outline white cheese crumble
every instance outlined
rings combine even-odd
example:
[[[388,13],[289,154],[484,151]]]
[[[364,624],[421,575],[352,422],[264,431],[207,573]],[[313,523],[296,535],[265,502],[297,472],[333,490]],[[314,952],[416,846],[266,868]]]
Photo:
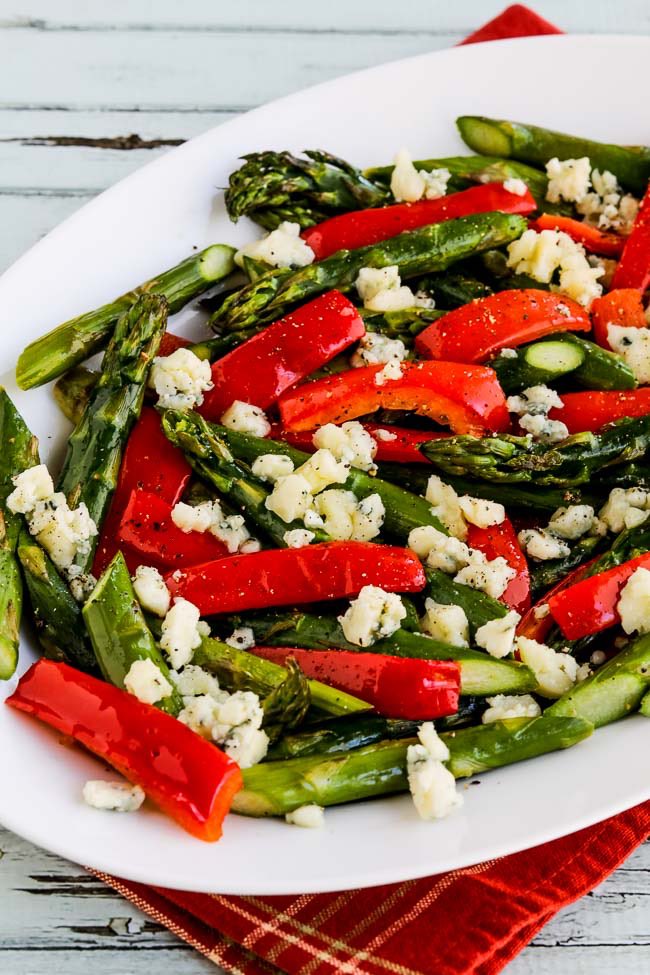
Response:
[[[127,691],[143,703],[154,705],[163,699],[171,695],[173,691],[173,687],[159,668],[150,658],[134,660],[124,678],[124,686]]]
[[[529,275],[539,282],[549,283],[557,271],[559,275],[559,285],[552,284],[550,289],[566,295],[585,307],[589,306],[594,299],[602,294],[602,287],[597,280],[605,274],[603,268],[590,265],[583,247],[562,231],[544,230],[539,233],[532,229],[527,229],[520,238],[508,245],[508,266],[514,268],[515,272]]]
[[[508,412],[520,415],[528,414],[546,416],[552,408],[563,408],[563,403],[557,392],[544,384],[539,384],[525,389],[518,395],[509,396],[506,401]]]
[[[515,569],[511,567],[503,557],[499,556],[492,560],[488,560],[480,550],[470,549],[470,562],[455,575],[454,581],[479,590],[496,599],[502,596],[509,583],[517,574]]]
[[[595,225],[604,230],[612,229],[627,235],[631,229],[638,212],[639,202],[635,197],[630,194],[623,195],[615,175],[607,170],[601,172],[595,168],[591,174],[591,180],[593,187],[593,192],[588,193],[576,206],[577,211],[585,217],[585,222]]]
[[[360,422],[356,420],[344,422],[340,427],[330,422],[319,428],[313,435],[314,446],[329,450],[336,459],[354,467],[375,474],[377,469],[374,459],[377,449],[377,445],[371,434],[366,430]]]
[[[575,684],[579,666],[576,660],[568,653],[558,652],[546,645],[525,637],[521,636],[516,639],[516,647],[519,652],[522,662],[532,670],[538,683],[539,692],[542,696],[550,698],[559,698]]]
[[[650,383],[650,328],[627,327],[610,323],[607,327],[608,340],[612,349],[619,354],[632,371],[638,383],[642,385]]]
[[[402,377],[403,373],[401,365],[398,361],[393,360],[386,364],[380,371],[375,374],[374,380],[375,386],[382,386],[391,381],[397,381]]]
[[[380,639],[389,637],[399,629],[402,621],[406,616],[406,610],[400,598],[397,594],[387,592],[379,587],[369,585],[362,588],[357,598],[351,601],[348,610],[337,619],[341,625],[345,638],[348,642],[361,647],[370,646]]]
[[[161,631],[160,646],[167,654],[173,669],[177,670],[189,663],[193,655],[193,651],[201,644],[202,638],[205,633],[205,625],[200,623],[200,614],[198,608],[192,603],[181,597],[176,597],[173,605],[169,610],[163,621]]]
[[[205,501],[194,506],[178,501],[172,510],[171,515],[172,521],[179,529],[185,533],[195,531],[200,533],[204,533],[208,531],[212,525],[214,513],[213,504],[211,501]]]
[[[578,203],[586,197],[591,185],[591,165],[588,157],[582,157],[578,159],[569,159],[560,161],[556,156],[546,163],[546,170],[548,178],[548,184],[546,199],[550,202],[557,203],[563,200],[569,202]]]
[[[519,420],[519,425],[529,434],[535,439],[543,443],[556,443],[565,439],[570,435],[567,426],[561,421],[549,419],[541,415],[536,415],[524,414]]]
[[[432,299],[414,294],[410,287],[401,284],[398,265],[390,265],[383,268],[377,268],[365,267],[360,269],[355,284],[359,296],[363,302],[365,308],[371,311],[386,312],[399,311],[415,307],[432,308],[436,305]]]
[[[294,476],[302,477],[308,482],[311,495],[316,494],[334,484],[344,484],[349,475],[350,465],[347,460],[339,460],[330,449],[320,448],[313,454],[297,469]]]
[[[467,617],[461,606],[439,603],[428,597],[425,601],[425,615],[420,619],[421,631],[441,642],[460,647],[469,647],[469,625]]]
[[[264,454],[256,457],[251,468],[253,474],[262,480],[274,483],[280,478],[287,476],[294,472],[294,464],[290,457],[284,455],[272,454]]]
[[[391,338],[378,332],[367,332],[361,339],[355,352],[351,358],[351,364],[354,368],[387,363],[392,360],[403,361],[408,357],[408,351],[402,339]]]
[[[130,812],[137,811],[144,802],[145,794],[140,786],[124,782],[100,780],[90,780],[85,783],[82,793],[85,803],[89,806],[98,810],[120,812]]]
[[[48,500],[54,493],[54,484],[46,465],[41,464],[24,470],[11,479],[15,489],[7,496],[6,505],[10,511],[28,516],[32,513],[38,502]]]
[[[467,537],[467,529],[459,497],[453,487],[445,482],[437,475],[431,475],[428,480],[425,495],[426,500],[431,506],[431,512],[448,530],[450,534],[462,540]]]
[[[235,256],[235,261],[243,267],[243,257],[249,257],[274,267],[303,267],[312,263],[315,258],[314,252],[300,236],[301,229],[298,223],[283,221],[279,226],[264,237],[244,245]]]
[[[396,155],[390,183],[391,192],[397,202],[415,202],[423,198],[430,199],[436,199],[446,195],[447,185],[451,177],[449,170],[440,168],[429,171],[423,170],[418,171],[413,164],[411,154],[405,149],[401,149]]]
[[[265,500],[265,507],[271,511],[288,524],[295,520],[303,518],[312,503],[311,485],[305,477],[298,473],[294,473],[281,477],[276,481],[273,490]]]
[[[316,804],[306,804],[290,812],[285,815],[285,821],[289,824],[304,828],[322,828],[324,825],[324,808]]]
[[[309,545],[315,537],[314,533],[306,529],[294,529],[286,531],[283,535],[283,540],[288,548],[301,548]]]
[[[201,667],[193,664],[188,664],[180,671],[170,671],[170,675],[179,693],[187,704],[186,698],[205,696],[212,698],[219,703],[226,700],[228,696],[227,692],[221,690],[217,678]]]
[[[513,178],[511,177],[504,181],[503,186],[506,191],[519,196],[525,196],[528,190],[528,187],[524,180],[517,178]]]
[[[614,488],[610,493],[607,501],[599,512],[599,518],[613,533],[619,533],[625,528],[636,527],[647,519],[650,507],[650,493],[640,488]]]
[[[640,566],[632,574],[622,588],[617,606],[623,629],[627,634],[633,633],[646,634],[650,632],[650,571]]]
[[[504,617],[491,620],[484,624],[476,630],[475,641],[478,646],[486,650],[488,654],[499,659],[506,657],[513,651],[516,628],[521,618],[519,613],[511,609]]]
[[[174,507],[171,514],[172,520],[176,526],[186,533],[193,531],[204,533],[208,531],[225,546],[230,554],[238,552],[242,553],[259,550],[259,543],[251,537],[242,515],[226,515],[217,500],[202,502],[194,507],[179,501]]]
[[[425,820],[434,820],[443,818],[463,805],[463,797],[457,792],[455,778],[443,763],[449,759],[449,749],[438,736],[432,723],[428,722],[421,726],[418,732],[419,744],[410,745],[407,750],[407,770],[409,786],[415,807],[421,818]]]
[[[164,617],[170,608],[170,593],[160,572],[155,568],[148,566],[140,565],[136,570],[133,580],[134,591],[137,599],[143,609],[160,617]]]
[[[226,754],[244,768],[250,767],[265,758],[270,739],[261,728],[264,715],[258,696],[251,692],[238,691],[230,694],[220,690],[217,681],[199,668],[185,668],[180,677],[179,690],[184,691],[183,675],[189,670],[197,671],[190,676],[189,690],[203,692],[189,694],[183,698],[184,707],[178,717],[180,721],[208,740],[213,740],[222,747]]]
[[[391,442],[397,440],[397,434],[389,430],[385,429],[378,429],[374,431],[374,438],[379,441],[386,442]]]
[[[260,407],[236,399],[221,417],[221,424],[231,430],[262,438],[266,437],[270,431],[271,426],[265,413]]]
[[[568,540],[577,540],[592,529],[595,519],[594,509],[590,505],[582,504],[558,508],[551,517],[548,528],[556,535]]]
[[[369,541],[378,535],[384,522],[385,512],[383,503],[379,495],[371,495],[359,501],[353,492],[337,489],[322,492],[315,500],[316,510],[322,520],[322,525],[329,536],[335,540]]]
[[[201,405],[204,398],[203,394],[213,388],[210,361],[198,358],[189,348],[178,348],[170,356],[154,358],[149,380],[149,385],[156,391],[159,406],[166,409],[188,410]]]
[[[223,641],[228,645],[236,649],[247,650],[255,646],[256,641],[253,629],[250,627],[241,627],[233,630],[232,634]]]
[[[459,506],[466,521],[480,528],[486,528],[501,524],[505,519],[505,509],[502,504],[465,495],[458,498]]]
[[[534,718],[541,715],[541,707],[530,694],[518,695],[509,695],[501,694],[486,699],[490,707],[482,714],[482,723],[487,724],[497,721],[518,718]]]
[[[438,569],[448,573],[454,573],[470,562],[470,550],[466,544],[455,537],[446,535],[432,526],[420,526],[410,531],[408,538],[408,547],[412,549],[421,560],[426,562],[431,568]]]
[[[518,539],[521,546],[528,556],[538,561],[562,558],[569,555],[571,550],[566,541],[546,529],[524,529],[518,533]]]
[[[36,502],[33,509],[27,518],[29,531],[48,553],[57,567],[62,570],[69,570],[78,554],[85,555],[90,551],[91,539],[97,535],[97,528],[89,513],[85,503],[81,503],[75,509],[70,509],[65,495],[60,492],[55,492],[47,498]]]

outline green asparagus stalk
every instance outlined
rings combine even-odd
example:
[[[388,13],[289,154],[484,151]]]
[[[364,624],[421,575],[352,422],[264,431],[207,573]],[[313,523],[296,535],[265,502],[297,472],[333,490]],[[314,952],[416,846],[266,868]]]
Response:
[[[258,645],[325,649],[336,648],[413,658],[440,660],[458,660],[461,672],[461,694],[482,697],[498,694],[526,693],[535,690],[536,682],[530,669],[514,660],[492,658],[484,652],[442,643],[422,634],[400,629],[390,637],[363,648],[346,640],[339,622],[335,617],[296,611],[285,613],[264,613],[242,616],[239,622],[252,628]]]
[[[454,272],[427,276],[417,282],[417,290],[426,292],[434,298],[437,306],[442,309],[451,310],[477,299],[487,297],[493,294],[493,290],[490,286],[466,273],[461,272],[453,273]]]
[[[506,244],[520,236],[527,224],[521,216],[498,213],[484,213],[432,225],[406,232],[382,242],[350,251],[342,250],[327,258],[296,271],[284,268],[270,271],[255,282],[228,297],[210,319],[210,325],[215,331],[244,329],[260,323],[278,319],[292,307],[333,288],[346,291],[352,288],[362,267],[382,268],[391,265],[399,265],[401,277],[408,278],[431,272],[442,271],[451,265],[473,254]]]
[[[505,604],[480,591],[463,584],[457,583],[448,575],[440,570],[427,569],[425,570],[427,579],[427,594],[437,602],[448,605],[458,605],[463,609],[468,620],[471,638],[474,639],[476,630],[491,620],[504,617],[508,611]]]
[[[589,482],[594,474],[606,467],[631,461],[644,456],[650,446],[650,415],[636,418],[626,418],[608,425],[596,434],[587,432],[573,435],[555,445],[531,444],[526,437],[503,435],[481,439],[466,435],[425,443],[422,448],[424,454],[435,466],[452,475],[476,477],[486,481],[506,483],[533,482],[542,486],[571,487]]]
[[[534,602],[568,575],[568,573],[592,558],[603,544],[603,539],[596,536],[592,537],[588,536],[579,540],[572,546],[570,554],[562,558],[548,560],[530,565],[530,576],[531,596]]]
[[[88,638],[80,606],[73,597],[68,586],[43,548],[23,529],[19,537],[17,551],[32,609],[37,634],[45,656],[51,659],[63,661],[81,670],[92,671],[96,669],[97,662]]]
[[[234,798],[232,811],[249,816],[279,816],[310,803],[328,806],[406,791],[408,787],[407,772],[407,751],[414,738],[395,741],[385,741],[339,755],[318,755],[260,764],[243,772],[244,787]],[[588,721],[578,718],[544,717],[503,721],[441,734],[451,753],[448,768],[457,779],[576,745],[593,731],[593,727]]]
[[[360,308],[359,312],[364,321],[366,331],[382,334],[389,338],[399,338],[410,348],[414,338],[430,324],[440,318],[445,312],[438,310],[417,307],[393,312],[373,312]]]
[[[87,359],[106,346],[118,320],[142,294],[158,293],[167,298],[171,315],[233,271],[234,248],[224,245],[214,245],[192,255],[180,264],[165,271],[106,305],[65,322],[27,346],[20,356],[16,368],[17,383],[24,390],[46,383]]]
[[[64,373],[56,382],[53,389],[54,399],[65,417],[76,426],[79,422],[88,404],[91,395],[99,379],[99,373],[88,369],[84,366],[79,365]]]
[[[289,659],[286,663],[287,674],[283,682],[267,695],[262,702],[264,714],[263,727],[272,743],[281,738],[285,730],[291,730],[300,726],[304,720],[310,707],[311,701],[309,683],[294,659]]]
[[[161,699],[157,705],[161,710],[177,715],[182,708],[182,700],[174,687],[170,672],[149,628],[135,596],[128,569],[122,553],[118,552],[106,569],[83,607],[82,613],[92,644],[97,661],[106,680],[123,690],[125,678],[134,662],[140,660],[151,660],[173,688],[172,693]]]
[[[650,688],[650,636],[646,635],[633,640],[627,647],[594,672],[590,677],[573,687],[547,709],[544,716],[579,717],[589,721],[597,728],[618,720],[638,709],[644,696]]]
[[[0,460],[0,680],[6,680],[14,673],[18,659],[19,629],[21,616],[23,592],[21,576],[16,558],[16,547],[23,519],[7,508],[6,501],[13,488],[12,478],[24,470],[38,463],[38,444],[5,390],[0,387],[0,442],[2,449]]]
[[[606,495],[615,487],[635,487],[650,490],[650,466],[646,463],[633,462],[602,470],[599,474],[598,483],[595,487]]]
[[[650,691],[646,691],[641,701],[639,709],[639,713],[646,717],[650,717]]]
[[[645,191],[650,175],[650,148],[643,146],[622,146],[602,143],[549,130],[538,126],[477,116],[462,116],[457,119],[457,126],[464,141],[475,152],[498,155],[535,165],[543,165],[554,156],[562,160],[587,156],[593,168],[612,171],[624,187],[641,195]]]
[[[101,375],[90,395],[87,406],[68,441],[68,448],[57,487],[65,493],[72,508],[84,502],[97,526],[101,524],[117,482],[123,449],[131,429],[141,410],[147,378],[166,326],[167,303],[165,298],[155,295],[142,295],[120,318],[103,360]],[[90,545],[87,551],[78,554],[76,561],[85,571],[92,562],[93,549]]]
[[[231,646],[213,638],[204,638],[199,648],[195,651],[193,662],[214,674],[223,688],[231,692],[238,690],[249,690],[266,699],[285,683],[287,676],[287,669],[248,652]],[[368,710],[370,705],[360,699],[315,680],[308,680],[308,686],[312,705],[321,711],[331,715],[344,715]]]
[[[298,222],[303,229],[338,213],[378,206],[389,201],[390,195],[386,189],[368,179],[358,170],[343,160],[322,151],[307,150],[304,154],[307,158],[299,158],[288,152],[269,151],[244,155],[244,165],[231,174],[225,196],[226,205],[231,219],[236,220],[245,215],[270,231],[283,221]]]

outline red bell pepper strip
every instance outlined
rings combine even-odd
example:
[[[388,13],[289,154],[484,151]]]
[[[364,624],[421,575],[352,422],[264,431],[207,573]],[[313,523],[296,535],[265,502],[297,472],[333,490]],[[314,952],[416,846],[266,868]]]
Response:
[[[620,288],[592,301],[590,312],[592,321],[594,339],[601,347],[611,350],[608,333],[608,325],[614,324],[626,327],[644,328],[648,325],[645,317],[641,293],[635,289]]]
[[[612,289],[629,288],[634,288],[644,293],[650,284],[650,185],[642,201],[635,221],[612,279]]]
[[[551,615],[567,639],[574,640],[597,633],[620,622],[617,606],[622,588],[637,568],[650,568],[650,553],[646,553],[601,573],[587,578],[547,599]]]
[[[303,231],[302,236],[314,252],[317,260],[321,260],[342,249],[354,249],[375,243],[417,228],[479,213],[496,211],[526,215],[536,210],[536,203],[529,190],[522,196],[508,192],[500,182],[477,186],[437,199],[392,205],[382,208],[356,211],[336,216]]]
[[[430,464],[420,449],[421,444],[433,440],[446,438],[450,434],[437,431],[418,430],[386,424],[378,424],[365,422],[361,425],[372,435],[378,445],[375,460],[380,462],[413,463]],[[307,453],[313,453],[316,449],[313,440],[315,430],[288,431],[279,424],[274,424],[269,435],[271,439],[284,442]],[[380,435],[384,432],[394,439],[385,439]]]
[[[190,478],[191,469],[180,450],[173,446],[162,431],[159,414],[152,408],[144,407],[129,437],[123,456],[117,485],[109,511],[103,525],[93,564],[93,574],[99,577],[118,550],[117,533],[124,511],[133,490],[142,489],[154,494],[172,506],[179,500]]]
[[[65,735],[70,736],[113,767],[132,783],[139,785],[155,804],[194,836],[207,841],[216,841],[221,835],[223,822],[235,793],[242,787],[242,777],[239,767],[219,749],[164,712],[111,685],[62,663],[41,659],[28,670],[6,703],[39,719]]]
[[[185,348],[191,345],[190,341],[183,337],[167,331],[163,334],[157,355],[160,357],[166,357],[170,355],[179,348]]]
[[[553,408],[549,413],[550,418],[564,422],[571,434],[587,431],[595,432],[608,423],[627,417],[638,417],[650,413],[650,386],[632,390],[589,391],[561,394],[564,408]]]
[[[596,560],[596,558],[574,569],[554,586],[534,605],[523,615],[517,627],[516,636],[523,636],[541,643],[545,642],[555,623],[548,609],[548,601],[556,594],[574,585],[582,579]]]
[[[576,242],[583,245],[588,252],[608,257],[618,257],[622,252],[625,242],[625,238],[616,234],[604,232],[596,227],[579,220],[564,216],[549,214],[541,214],[537,219],[529,223],[530,228],[539,232],[545,230],[557,230],[565,233]]]
[[[592,327],[587,312],[574,301],[563,296],[536,289],[502,291],[485,298],[477,299],[448,313],[430,325],[415,338],[416,353],[426,358],[471,363],[483,361],[504,347],[514,347],[560,331],[587,331]]]
[[[132,493],[121,520],[117,535],[118,546],[130,556],[128,563],[131,571],[140,564],[153,566],[161,570],[184,566],[191,566],[222,557],[228,554],[225,546],[209,532],[201,533],[196,531],[184,532],[172,520],[172,506],[158,496],[149,492],[136,490]]]
[[[365,326],[355,306],[338,291],[331,291],[310,302],[266,328],[215,362],[212,367],[213,389],[206,394],[199,412],[209,420],[218,420],[236,399],[267,409],[276,401],[280,394],[324,365],[365,334]]]
[[[530,580],[528,564],[520,545],[514,528],[507,516],[502,523],[485,528],[480,528],[472,524],[468,525],[468,533],[467,544],[483,553],[489,561],[502,556],[510,567],[516,570],[517,574],[509,583],[501,598],[507,606],[521,614],[530,607]]]
[[[236,555],[188,568],[180,569],[166,577],[166,583],[172,595],[184,597],[198,607],[202,615],[232,612],[276,606],[294,605],[355,596],[367,585],[377,586],[391,592],[411,592],[421,590],[425,584],[425,574],[417,557],[408,549],[357,542],[331,542],[294,549],[271,550],[243,555]]]
[[[438,661],[403,658],[373,653],[338,650],[314,650],[256,647],[251,649],[255,655],[282,665],[292,656],[306,676],[357,696],[361,695],[378,713],[387,717],[424,721],[457,713],[460,688],[460,667],[456,661]]]
[[[328,422],[341,423],[380,409],[411,410],[449,427],[456,433],[479,434],[506,430],[509,426],[509,418],[503,392],[494,371],[486,367],[461,365],[451,362],[402,362],[400,378],[381,381],[383,366],[370,366],[350,370],[307,383],[284,394],[278,402],[281,419],[286,430],[297,431],[314,429]]]

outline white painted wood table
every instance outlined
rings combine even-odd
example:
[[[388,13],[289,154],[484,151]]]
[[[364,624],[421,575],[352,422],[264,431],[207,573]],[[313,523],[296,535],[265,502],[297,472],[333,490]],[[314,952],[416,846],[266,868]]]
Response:
[[[264,101],[318,81],[398,57],[450,46],[501,9],[500,0],[462,0],[451,5],[441,0],[416,0],[399,4],[385,0],[334,0],[318,5],[300,0],[237,0],[233,4],[203,0],[180,4],[167,0],[114,0],[109,4],[90,4],[81,0],[0,0],[0,271],[29,246],[94,195],[167,148]],[[172,967],[176,975],[215,972],[215,967],[78,868],[0,829],[0,972],[5,975],[85,972],[91,963],[102,975],[131,975]],[[650,845],[643,847],[599,889],[559,915],[508,968],[508,975],[615,975],[639,975],[650,971]],[[646,0],[538,0],[537,11],[568,31],[650,33],[650,8]]]

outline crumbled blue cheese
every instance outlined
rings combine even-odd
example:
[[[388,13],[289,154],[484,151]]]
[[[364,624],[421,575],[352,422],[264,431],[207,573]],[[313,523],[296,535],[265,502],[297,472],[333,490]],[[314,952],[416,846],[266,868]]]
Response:
[[[207,696],[220,703],[228,698],[228,693],[220,689],[217,678],[200,666],[188,664],[180,671],[170,671],[170,675],[185,704],[189,703],[190,698]]]
[[[259,543],[251,537],[242,515],[226,515],[217,500],[203,502],[194,506],[188,505],[182,502],[177,503],[172,510],[171,516],[173,523],[184,532],[196,531],[202,533],[208,531],[224,545],[231,554],[238,552],[242,553],[259,550]]]
[[[69,570],[78,555],[85,555],[90,551],[92,538],[97,535],[97,528],[89,513],[85,503],[81,503],[75,509],[70,509],[65,494],[56,491],[46,499],[37,501],[28,519],[28,527],[30,532],[48,553],[57,567],[62,570]]]
[[[557,291],[588,307],[594,299],[602,294],[602,287],[598,282],[605,272],[601,267],[592,267],[589,263],[584,248],[573,240],[564,232],[552,230],[544,230],[539,233],[532,229],[527,229],[520,238],[508,245],[508,255],[507,264],[519,274],[527,274],[542,283],[550,283],[555,273],[559,271],[559,285],[551,285],[551,290]]]
[[[516,639],[516,647],[520,655],[521,661],[532,670],[538,683],[539,692],[542,696],[550,698],[559,698],[575,684],[579,666],[576,660],[568,653],[555,651],[553,648],[534,640],[521,636]]]
[[[489,707],[482,715],[482,724],[488,724],[496,721],[520,718],[534,718],[541,715],[541,707],[530,694],[518,695],[507,695],[501,694],[486,699]]]
[[[487,500],[472,497],[464,494],[457,499],[462,513],[466,521],[480,528],[485,528],[501,524],[505,519],[505,509],[502,504]]]
[[[304,828],[322,828],[324,825],[324,808],[316,804],[306,804],[290,812],[285,815],[285,820],[288,824],[298,826]]]
[[[41,464],[24,470],[12,478],[14,489],[8,496],[6,500],[6,506],[11,511],[29,516],[39,502],[48,500],[54,493],[54,484],[46,465]]]
[[[313,435],[314,446],[329,450],[337,460],[372,474],[376,473],[377,467],[374,460],[377,449],[377,445],[371,434],[365,429],[361,423],[355,420],[344,422],[340,427],[330,422],[319,428]]]
[[[455,537],[446,535],[432,526],[420,526],[410,531],[408,539],[408,546],[424,561],[432,568],[441,570],[448,573],[455,573],[470,562],[470,550],[466,544]]]
[[[213,522],[214,513],[213,504],[210,500],[193,506],[182,502],[176,503],[171,513],[171,517],[174,524],[185,533],[195,531],[201,533],[207,532],[210,528]]]
[[[294,464],[290,457],[284,455],[272,454],[263,454],[255,458],[251,469],[253,474],[262,480],[274,483],[280,478],[287,476],[294,472]]]
[[[150,658],[134,660],[124,678],[124,686],[127,692],[133,695],[144,703],[153,705],[172,694],[173,690],[172,686],[160,669]]]
[[[388,592],[379,587],[369,585],[362,588],[357,598],[351,601],[348,610],[338,618],[346,640],[358,646],[364,647],[372,645],[378,640],[390,636],[400,628],[401,622],[406,616],[406,610],[399,596]]]
[[[377,268],[365,267],[360,269],[355,284],[359,296],[363,302],[365,308],[371,311],[384,312],[400,311],[410,308],[419,307],[432,309],[435,305],[434,301],[425,296],[416,295],[408,286],[402,285],[398,265],[390,265],[383,268]]]
[[[617,607],[621,620],[621,625],[626,633],[646,634],[650,632],[650,571],[640,566],[631,575],[621,591]]]
[[[205,624],[200,623],[200,614],[198,609],[195,605],[181,597],[176,597],[173,605],[164,618],[161,630],[160,646],[166,653],[175,671],[189,663],[193,655],[193,651],[200,645],[205,632]]]
[[[413,164],[411,154],[405,149],[401,149],[396,156],[390,184],[391,191],[396,201],[401,202],[415,202],[423,198],[430,199],[435,199],[445,196],[451,173],[445,168],[439,168],[428,171],[424,170],[417,171]]]
[[[539,561],[562,558],[569,555],[571,550],[566,541],[546,529],[524,529],[518,533],[519,543],[528,556]]]
[[[247,650],[255,646],[256,641],[253,629],[250,627],[241,627],[233,630],[232,634],[223,641],[228,645],[236,649]]]
[[[424,497],[431,506],[431,512],[448,530],[456,538],[465,539],[467,535],[467,529],[459,497],[453,487],[445,482],[437,475],[430,475]]]
[[[286,531],[283,535],[283,540],[288,548],[301,548],[309,545],[315,537],[314,533],[306,529],[294,529]]]
[[[87,805],[98,810],[120,812],[120,813],[137,811],[145,800],[145,794],[140,786],[124,782],[97,780],[88,780],[83,787],[83,798]]]
[[[506,191],[519,196],[525,196],[528,190],[528,187],[524,180],[517,178],[510,178],[504,181],[503,186]]]
[[[344,484],[348,478],[350,470],[350,463],[346,460],[338,460],[330,449],[320,448],[313,455],[297,469],[294,476],[302,477],[308,482],[311,495],[316,494],[334,484]]]
[[[284,221],[274,230],[262,238],[246,244],[235,256],[235,261],[243,267],[243,258],[248,257],[274,267],[304,267],[312,263],[315,258],[314,252],[300,236],[301,229],[298,223]]]
[[[447,187],[448,183],[451,178],[451,172],[447,169],[442,167],[429,170],[420,170],[420,175],[424,181],[425,186],[424,197],[427,199],[437,199],[445,196],[447,192]]]
[[[355,368],[380,364],[386,364],[392,360],[403,361],[408,357],[408,351],[402,339],[391,338],[378,332],[367,332],[360,341],[356,350],[351,359],[351,365]]]
[[[78,603],[84,603],[90,595],[97,584],[97,579],[90,573],[86,573],[80,566],[72,564],[66,571],[66,574],[71,594]]]
[[[593,187],[593,192],[589,192],[576,206],[577,211],[585,217],[585,222],[595,225],[604,230],[612,229],[620,233],[629,234],[638,212],[639,202],[635,197],[630,194],[623,195],[615,175],[607,170],[601,172],[595,168],[591,174],[591,180]]]
[[[486,650],[488,654],[499,659],[506,657],[513,651],[516,628],[521,618],[517,611],[511,610],[503,617],[492,619],[477,629],[475,635],[475,641],[478,646]]]
[[[470,549],[470,562],[455,575],[454,581],[484,592],[488,595],[496,599],[502,596],[509,583],[517,574],[516,570],[510,566],[504,558],[500,556],[489,561],[481,551],[474,549]]]
[[[374,431],[374,436],[375,440],[385,442],[391,442],[397,440],[397,434],[387,429],[378,429]]]
[[[650,328],[627,327],[615,324],[608,324],[607,329],[608,340],[612,349],[619,354],[632,371],[638,383],[642,385],[650,383]]]
[[[560,161],[556,156],[547,162],[546,167],[548,182],[546,198],[549,202],[557,203],[562,200],[574,203],[580,203],[587,195],[591,185],[591,165],[588,157],[582,157],[578,159],[568,159]]]
[[[212,740],[212,730],[216,722],[219,701],[210,694],[188,695],[183,698],[184,707],[178,715],[178,720],[199,735],[208,741]]]
[[[595,515],[593,507],[584,504],[558,508],[551,517],[548,528],[556,535],[568,540],[576,540],[590,531],[594,525]]]
[[[421,726],[418,732],[419,744],[409,746],[407,750],[407,771],[410,791],[417,811],[423,820],[434,820],[444,818],[463,804],[462,795],[457,791],[454,777],[444,764],[449,758],[449,750],[438,736],[432,723],[428,722]]]
[[[555,443],[563,441],[570,435],[567,426],[561,421],[549,419],[541,415],[536,415],[524,414],[519,420],[519,426],[535,439],[543,443]]]
[[[170,608],[170,593],[160,572],[156,568],[142,565],[137,567],[133,580],[134,591],[137,599],[143,609],[160,617],[164,617]]]
[[[517,349],[506,347],[500,349],[499,354],[502,358],[513,359],[518,357]]]
[[[262,438],[266,437],[270,431],[271,426],[263,410],[259,407],[236,399],[221,417],[221,424],[234,431]]]
[[[380,532],[385,520],[385,508],[382,498],[377,493],[358,500],[355,511],[351,514],[353,527],[351,539],[358,541],[369,541],[376,537]]]
[[[508,412],[520,415],[528,414],[545,416],[554,408],[562,409],[564,405],[556,391],[544,384],[539,384],[525,389],[518,395],[509,396],[506,401]]]
[[[310,482],[305,477],[298,473],[293,473],[277,480],[271,493],[265,500],[265,506],[288,524],[295,520],[304,518],[313,501]]]
[[[599,512],[599,518],[613,533],[618,533],[625,528],[636,527],[647,519],[650,508],[650,493],[640,488],[614,488],[610,493],[607,501]]]
[[[261,728],[264,717],[264,712],[258,696],[250,691],[237,691],[229,696],[225,702],[217,707],[216,720],[212,728],[212,738],[223,747],[225,753],[243,769],[249,768],[258,763],[265,757],[269,744],[269,737]]]
[[[398,380],[402,377],[403,373],[400,362],[393,360],[388,363],[378,372],[374,375],[374,384],[377,386],[382,386],[389,382]]]
[[[450,604],[450,605],[439,603],[428,597],[425,601],[425,613],[420,622],[422,632],[441,642],[460,647],[469,647],[469,625],[467,617],[461,606]]]
[[[330,537],[335,540],[370,541],[380,533],[385,517],[385,510],[381,496],[374,494],[358,500],[353,492],[334,489],[323,492],[315,498],[315,507],[322,520],[322,526]]]
[[[178,348],[169,356],[155,358],[150,373],[149,384],[157,394],[159,406],[166,409],[188,410],[201,405],[204,398],[203,394],[213,388],[210,361],[198,358],[189,348]]]

